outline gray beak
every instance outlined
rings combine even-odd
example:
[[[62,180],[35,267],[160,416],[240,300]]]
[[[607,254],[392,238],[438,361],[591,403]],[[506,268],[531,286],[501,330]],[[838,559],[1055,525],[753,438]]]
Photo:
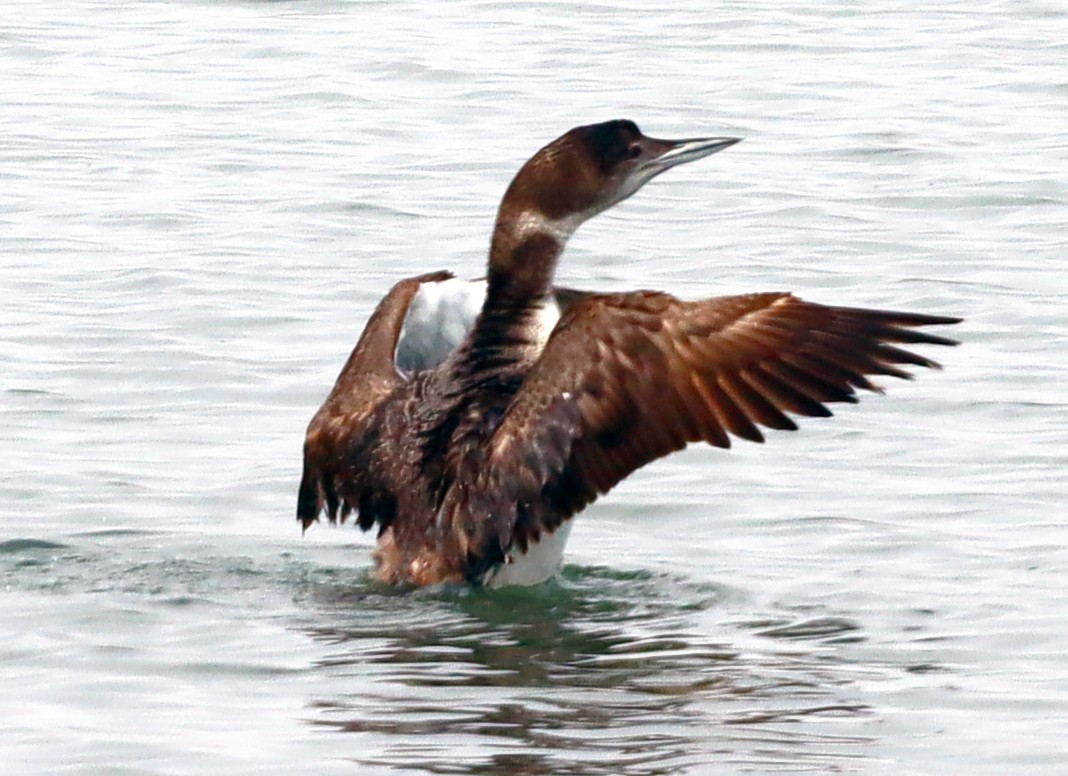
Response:
[[[704,158],[727,148],[741,141],[741,138],[724,137],[677,140],[659,140],[647,137],[647,150],[649,157],[641,167],[655,175],[677,165]]]
[[[618,188],[608,200],[601,205],[601,209],[626,199],[650,180],[669,169],[678,165],[704,158],[740,142],[740,138],[724,137],[675,140],[664,140],[642,136],[636,141],[642,152]]]

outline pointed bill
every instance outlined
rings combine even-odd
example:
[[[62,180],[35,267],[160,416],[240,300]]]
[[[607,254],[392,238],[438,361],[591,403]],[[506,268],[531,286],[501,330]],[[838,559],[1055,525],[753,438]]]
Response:
[[[726,137],[714,137],[679,140],[661,140],[648,138],[648,158],[641,166],[642,170],[657,174],[678,165],[702,159],[736,144],[742,140],[740,138]]]

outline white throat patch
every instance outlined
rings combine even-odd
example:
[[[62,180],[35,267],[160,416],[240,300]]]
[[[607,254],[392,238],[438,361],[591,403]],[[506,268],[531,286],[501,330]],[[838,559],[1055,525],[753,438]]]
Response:
[[[516,219],[514,223],[514,233],[517,240],[521,242],[537,234],[550,235],[563,247],[584,219],[576,214],[560,219],[550,219],[538,211],[524,211]]]

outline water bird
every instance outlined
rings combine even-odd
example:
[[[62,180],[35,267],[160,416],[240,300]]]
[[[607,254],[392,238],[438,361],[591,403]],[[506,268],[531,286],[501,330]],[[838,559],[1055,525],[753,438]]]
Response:
[[[917,328],[960,322],[954,317],[820,305],[778,291],[683,301],[663,292],[594,293],[553,287],[554,272],[567,240],[583,222],[622,201],[667,169],[713,155],[740,141],[732,136],[666,141],[645,136],[631,120],[616,120],[574,128],[538,151],[516,174],[501,201],[492,235],[485,285],[465,302],[477,311],[435,347],[403,358],[419,305],[428,319],[460,281],[443,271],[398,281],[377,306],[329,395],[308,426],[296,516],[306,530],[324,512],[332,523],[354,516],[361,530],[377,527],[376,575],[385,582],[418,585],[452,582],[493,585],[536,584],[558,572],[572,517],[635,470],[694,441],[729,448],[732,436],[762,443],[762,428],[796,430],[795,416],[829,416],[828,402],[856,402],[856,389],[881,391],[867,376],[911,377],[906,367],[939,367],[900,345],[955,345],[955,341]]]

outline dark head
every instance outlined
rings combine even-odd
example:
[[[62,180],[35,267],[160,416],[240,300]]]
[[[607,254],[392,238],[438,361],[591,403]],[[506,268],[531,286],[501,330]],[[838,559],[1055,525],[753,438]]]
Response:
[[[629,197],[651,179],[674,166],[706,157],[740,141],[736,138],[721,137],[680,140],[662,140],[644,136],[633,121],[616,120],[574,128],[542,149],[523,166],[512,182],[502,202],[500,217],[522,218],[525,213],[530,222],[543,218],[559,236],[566,238],[580,223]]]
[[[556,262],[569,237],[581,223],[633,194],[652,178],[677,165],[703,158],[739,142],[737,138],[722,137],[679,140],[660,140],[644,136],[631,120],[618,120],[574,128],[539,151],[520,169],[508,188],[500,206],[492,242],[488,272],[492,288],[504,289],[518,299],[539,299],[548,294]]]

